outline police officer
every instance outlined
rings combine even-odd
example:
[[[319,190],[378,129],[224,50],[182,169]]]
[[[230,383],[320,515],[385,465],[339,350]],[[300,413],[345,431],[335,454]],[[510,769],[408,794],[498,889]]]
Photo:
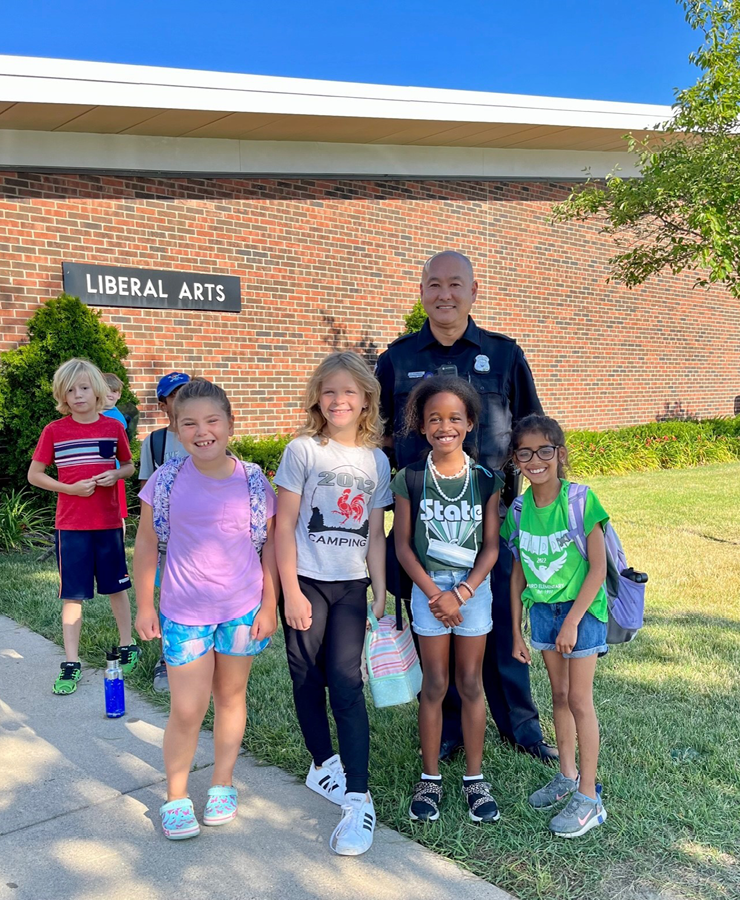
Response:
[[[387,441],[398,469],[416,461],[428,446],[418,434],[403,435],[403,415],[409,393],[419,380],[434,373],[456,374],[470,381],[482,398],[481,423],[473,436],[480,463],[490,469],[502,469],[506,460],[512,422],[531,413],[542,413],[530,369],[523,354],[514,339],[479,328],[469,314],[479,292],[471,261],[461,253],[446,250],[431,257],[424,265],[420,287],[421,301],[429,318],[419,332],[398,337],[378,359],[376,374],[381,386],[381,411],[386,421]],[[489,707],[503,739],[547,763],[557,761],[557,751],[543,740],[537,709],[531,695],[528,666],[512,658],[512,628],[509,593],[512,556],[503,541],[492,578],[494,628],[488,636],[483,671],[483,683]],[[444,704],[444,721],[440,759],[450,758],[462,745],[459,696],[452,687]],[[409,599],[411,583],[394,560],[393,541],[389,539],[389,591]],[[517,493],[517,481],[513,472],[508,472],[501,499],[508,505]]]

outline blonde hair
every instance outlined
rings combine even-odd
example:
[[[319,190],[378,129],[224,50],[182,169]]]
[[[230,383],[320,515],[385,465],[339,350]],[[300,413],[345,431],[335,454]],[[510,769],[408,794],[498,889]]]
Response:
[[[357,444],[370,448],[380,446],[383,436],[383,421],[380,416],[380,386],[362,357],[352,351],[338,351],[330,354],[320,363],[310,377],[307,385],[304,403],[304,408],[307,414],[306,423],[297,431],[297,435],[312,437],[320,435],[324,444],[330,439],[323,433],[327,422],[320,410],[320,399],[323,382],[336,372],[345,371],[351,376],[366,397],[367,407],[362,411],[357,424]]]
[[[67,403],[66,398],[67,393],[81,377],[87,376],[96,398],[96,411],[100,411],[105,405],[108,386],[104,377],[99,368],[87,359],[73,358],[59,366],[53,377],[53,396],[57,403],[57,410],[64,415],[71,414],[71,410]]]
[[[123,386],[123,382],[116,374],[112,373],[103,373],[103,377],[107,384],[109,389],[115,391],[122,392]]]

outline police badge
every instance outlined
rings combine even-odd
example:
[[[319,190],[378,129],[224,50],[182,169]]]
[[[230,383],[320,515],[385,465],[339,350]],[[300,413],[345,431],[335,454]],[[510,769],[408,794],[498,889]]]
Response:
[[[478,373],[488,373],[490,370],[490,361],[488,356],[482,354],[475,357],[474,364],[474,371]]]

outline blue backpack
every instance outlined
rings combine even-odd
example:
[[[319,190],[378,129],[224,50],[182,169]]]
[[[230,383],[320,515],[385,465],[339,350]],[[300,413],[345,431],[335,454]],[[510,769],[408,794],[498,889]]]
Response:
[[[613,526],[608,522],[604,528],[607,568],[605,584],[608,610],[607,644],[619,644],[631,641],[643,624],[646,575],[628,568],[623,546]],[[586,535],[584,521],[586,500],[589,489],[587,485],[570,483],[568,490],[568,518],[569,536],[584,559],[588,560]],[[509,539],[510,548],[519,533],[522,505],[522,496],[518,496],[513,502],[511,508],[516,528]],[[641,578],[636,582],[635,577]]]

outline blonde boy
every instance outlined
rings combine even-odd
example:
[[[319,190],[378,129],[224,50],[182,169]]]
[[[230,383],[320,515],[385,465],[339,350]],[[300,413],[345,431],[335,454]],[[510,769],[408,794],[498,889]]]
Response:
[[[128,441],[123,427],[118,421],[99,415],[106,402],[108,387],[99,369],[86,359],[71,359],[58,368],[53,378],[53,394],[63,418],[51,422],[42,431],[28,471],[28,479],[31,484],[58,494],[55,539],[62,605],[62,625],[66,660],[53,686],[54,694],[69,694],[75,691],[81,674],[78,650],[82,618],[82,602],[94,598],[94,583],[99,593],[109,594],[112,610],[118,626],[122,667],[130,673],[138,662],[142,650],[132,643],[130,607],[126,590],[131,586],[125,558],[117,485],[120,479],[129,477],[134,473]],[[46,467],[56,465],[57,479],[45,473]]]

